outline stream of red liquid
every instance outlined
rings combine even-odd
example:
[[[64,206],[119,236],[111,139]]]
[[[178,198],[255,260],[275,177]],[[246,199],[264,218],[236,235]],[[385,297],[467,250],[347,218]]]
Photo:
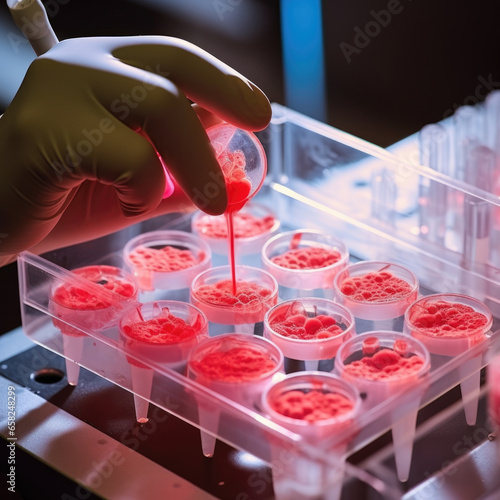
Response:
[[[225,213],[225,217],[226,219],[228,236],[229,252],[229,260],[231,272],[232,285],[232,289],[233,295],[236,295],[236,280],[235,247],[234,222],[234,216],[233,218],[234,210],[227,210]]]
[[[229,249],[229,256],[234,296],[236,293],[236,285],[235,242],[233,214],[242,208],[248,200],[252,188],[250,180],[247,177],[245,171],[245,155],[240,151],[233,151],[235,152],[224,151],[224,153],[217,158],[219,162],[225,178],[228,201],[228,206],[225,213],[227,226]]]

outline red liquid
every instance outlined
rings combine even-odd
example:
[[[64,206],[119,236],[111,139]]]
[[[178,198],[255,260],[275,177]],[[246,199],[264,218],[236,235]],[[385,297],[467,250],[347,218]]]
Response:
[[[215,381],[236,382],[245,382],[258,379],[275,369],[277,365],[275,361],[266,353],[251,347],[236,347],[228,350],[211,352],[200,359],[191,361],[191,368],[198,374]]]
[[[274,399],[270,404],[274,411],[288,417],[313,422],[338,417],[352,411],[354,407],[354,403],[346,397],[337,393],[326,393],[316,390],[312,390],[306,393],[298,390],[292,390]]]
[[[234,212],[240,210],[248,200],[252,186],[250,180],[247,178],[245,170],[246,164],[245,157],[242,151],[230,152],[226,150],[217,158],[221,167],[225,179],[228,201],[228,211]]]
[[[229,259],[231,271],[232,283],[232,292],[235,296],[237,291],[236,284],[236,273],[235,250],[235,240],[233,222],[233,212],[227,211],[225,215],[227,223],[228,236],[229,252]]]
[[[233,213],[233,230],[235,239],[240,239],[249,238],[260,235],[271,230],[275,224],[275,218],[271,216],[267,216],[259,218],[251,214],[242,211]],[[228,238],[227,222],[223,217],[203,216],[196,221],[196,228],[198,232],[210,238],[219,239],[223,239]]]
[[[285,337],[304,340],[317,340],[335,337],[343,333],[343,329],[338,325],[333,317],[326,315],[318,315],[314,317],[309,317],[305,311],[300,311],[302,304],[299,302],[295,302],[288,308],[283,308],[283,311],[278,311],[276,315],[269,320],[270,327],[277,333]]]
[[[385,271],[371,272],[364,275],[350,278],[343,281],[340,287],[341,292],[345,295],[354,300],[372,302],[382,302],[402,298],[411,293],[412,289],[411,285],[402,279],[395,277],[392,273]]]
[[[424,359],[419,356],[415,355],[408,357],[403,357],[391,349],[383,348],[375,353],[373,356],[365,356],[361,359],[345,365],[344,370],[344,374],[353,377],[381,381],[393,381],[409,377],[418,373],[424,364]]]
[[[271,261],[277,265],[284,268],[305,270],[310,269],[317,269],[329,266],[338,262],[341,258],[341,254],[332,248],[318,247],[308,247],[304,248],[294,248],[278,256],[272,258]]]
[[[233,216],[234,212],[240,210],[248,200],[252,188],[250,180],[247,178],[245,170],[246,164],[245,157],[242,151],[230,152],[226,150],[217,158],[221,167],[225,180],[228,200],[228,204],[225,215],[226,217],[229,246],[229,259],[231,270],[233,289],[233,294],[236,294],[235,249]]]
[[[196,257],[190,250],[182,250],[168,245],[160,249],[157,249],[143,246],[139,246],[130,253],[129,258],[135,267],[148,270],[162,272],[171,272],[186,269],[195,265],[202,261],[205,257],[204,252],[200,252]]]
[[[457,303],[452,303],[445,301],[437,301],[431,303],[425,304],[420,307],[415,307],[411,309],[409,318],[412,324],[422,333],[433,337],[456,338],[465,337],[480,332],[488,322],[488,318],[483,314],[466,305]]]

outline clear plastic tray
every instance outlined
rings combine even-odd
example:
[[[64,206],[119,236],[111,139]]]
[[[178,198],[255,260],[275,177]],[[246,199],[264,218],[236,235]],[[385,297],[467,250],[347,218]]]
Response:
[[[258,135],[268,156],[269,172],[265,184],[256,198],[258,202],[271,207],[280,220],[282,231],[303,228],[319,229],[330,233],[347,244],[352,260],[384,260],[410,267],[419,278],[421,294],[453,292],[472,296],[488,305],[495,319],[491,334],[485,342],[456,357],[434,359],[420,406],[425,406],[485,366],[499,343],[498,320],[500,316],[500,270],[485,262],[469,262],[464,266],[460,245],[452,246],[449,241],[463,241],[464,229],[458,226],[447,236],[447,245],[439,245],[422,237],[419,212],[419,186],[431,180],[443,184],[459,208],[469,194],[487,202],[493,211],[497,203],[479,190],[425,168],[405,163],[385,150],[278,105],[274,105],[274,117],[270,126]],[[391,429],[394,411],[401,410],[397,394],[374,407],[361,412],[354,428],[312,444],[303,437],[269,420],[258,408],[250,409],[232,401],[163,366],[148,363],[155,375],[149,402],[198,427],[198,404],[218,405],[223,425],[219,425],[218,438],[275,466],[277,458],[271,454],[271,442],[290,452],[298,459],[335,467],[339,460],[328,451],[347,440],[346,457]],[[24,332],[32,341],[64,356],[63,335],[54,325],[49,303],[50,290],[58,283],[73,283],[86,287],[69,269],[94,264],[123,266],[122,249],[131,238],[146,231],[161,229],[190,230],[190,216],[173,214],[148,221],[103,238],[39,256],[26,252],[19,256],[21,306]],[[90,331],[75,323],[67,323],[85,333],[79,365],[133,393],[129,357],[120,343],[117,325],[102,331]],[[405,399],[411,399],[412,389],[405,391]],[[415,387],[415,395],[420,397],[420,389]],[[138,356],[137,361],[146,361]]]

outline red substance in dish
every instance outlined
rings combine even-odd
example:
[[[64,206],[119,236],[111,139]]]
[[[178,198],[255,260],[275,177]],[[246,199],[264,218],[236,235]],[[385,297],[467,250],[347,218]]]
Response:
[[[319,246],[317,247],[296,248],[288,251],[271,259],[272,262],[281,267],[289,269],[298,269],[302,270],[313,269],[317,269],[329,266],[338,262],[341,258],[341,254],[332,248],[327,248]]]
[[[270,318],[269,325],[275,332],[285,337],[303,340],[320,340],[335,337],[343,333],[343,329],[338,325],[333,317],[321,314],[308,318],[307,311],[301,312],[300,308],[302,304],[299,302],[295,302],[290,307],[286,308],[281,312],[279,311],[274,317]]]
[[[218,158],[225,180],[228,200],[228,210],[235,211],[241,209],[246,201],[251,191],[252,187],[250,180],[247,178],[245,170],[246,162],[245,157],[242,151],[237,150],[233,152],[224,151]]]
[[[199,252],[198,256],[195,256],[192,251],[186,249],[182,250],[168,245],[160,249],[142,246],[135,248],[129,255],[129,259],[136,267],[152,271],[167,272],[177,271],[189,268],[201,262],[205,257],[204,252]]]
[[[52,296],[52,300],[56,303],[69,309],[78,310],[96,310],[110,307],[112,303],[110,299],[97,293],[87,291],[76,285],[68,283],[57,287]],[[105,289],[113,292],[125,298],[131,298],[135,296],[136,292],[135,286],[122,276],[120,270],[111,266],[91,266],[73,270],[73,273],[101,286]]]
[[[272,294],[272,290],[269,289],[252,282],[237,281],[237,289],[235,294],[233,291],[233,284],[232,280],[223,280],[210,285],[203,285],[196,289],[196,295],[199,300],[212,305],[220,306],[243,307],[254,305],[261,302],[265,302]]]
[[[342,282],[340,289],[343,294],[354,300],[373,302],[382,302],[404,297],[413,291],[411,285],[402,279],[395,277],[392,273],[385,271],[371,272],[361,276],[353,277],[347,279]]]
[[[238,212],[234,214],[233,222],[234,226],[234,236],[236,239],[243,238],[248,238],[259,235],[271,230],[275,223],[275,218],[271,216],[267,216],[259,218],[249,213],[242,212]],[[202,234],[208,237],[213,238],[224,239],[228,237],[227,223],[224,217],[215,217],[206,215],[199,218],[196,222],[195,228]]]
[[[312,390],[308,392],[304,392],[297,390],[292,390],[281,395],[270,402],[270,404],[274,411],[288,417],[313,422],[341,416],[353,410],[354,404],[349,398],[337,393],[326,393],[316,390]]]
[[[192,326],[181,318],[175,316],[169,312],[167,308],[163,308],[162,313],[156,317],[148,320],[141,321],[128,325],[122,326],[122,331],[130,339],[136,340],[153,344],[174,344],[193,339],[199,333],[201,325],[201,318],[198,318]]]
[[[449,338],[468,336],[482,329],[488,322],[488,318],[483,314],[474,310],[472,307],[462,304],[448,302],[444,301],[437,301],[413,308],[410,313],[410,320],[413,325],[421,331],[418,332],[435,337],[451,337]]]
[[[194,371],[212,380],[228,382],[244,382],[254,380],[260,378],[275,369],[277,365],[275,361],[266,353],[260,350],[250,347],[235,347],[227,350],[211,352],[204,356],[200,359],[191,361],[191,366]]]
[[[53,292],[50,302],[50,309],[57,316],[53,320],[53,324],[64,334],[79,337],[85,335],[82,331],[56,318],[61,318],[67,321],[73,321],[88,329],[99,330],[105,327],[110,327],[118,318],[122,311],[122,301],[135,298],[137,294],[137,288],[131,277],[124,276],[122,270],[113,266],[97,265],[74,269],[72,273],[101,286],[104,293],[100,293],[100,290],[94,291],[88,291],[80,286],[70,283],[61,284]],[[110,297],[106,290],[116,293],[118,297]]]
[[[372,356],[366,356],[359,360],[345,365],[344,369],[344,373],[353,377],[375,380],[392,381],[414,375],[421,369],[424,364],[424,360],[421,356],[414,355],[406,358],[401,356],[393,350],[384,347]]]

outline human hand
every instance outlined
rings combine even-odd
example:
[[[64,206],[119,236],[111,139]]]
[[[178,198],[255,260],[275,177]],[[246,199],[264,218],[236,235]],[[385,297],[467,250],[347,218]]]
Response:
[[[204,129],[222,120],[247,130],[260,130],[268,124],[271,114],[270,102],[258,88],[231,68],[196,46],[175,38],[148,36],[144,37],[107,37],[72,39],[61,42],[33,62],[17,94],[0,121],[0,232],[3,237],[0,245],[1,263],[13,260],[18,252],[28,249],[39,253],[104,235],[144,219],[172,211],[182,211],[198,207],[210,214],[222,214],[227,203],[225,186],[213,182],[220,177],[220,169]],[[166,185],[162,160],[173,177],[173,194],[162,200]]]

